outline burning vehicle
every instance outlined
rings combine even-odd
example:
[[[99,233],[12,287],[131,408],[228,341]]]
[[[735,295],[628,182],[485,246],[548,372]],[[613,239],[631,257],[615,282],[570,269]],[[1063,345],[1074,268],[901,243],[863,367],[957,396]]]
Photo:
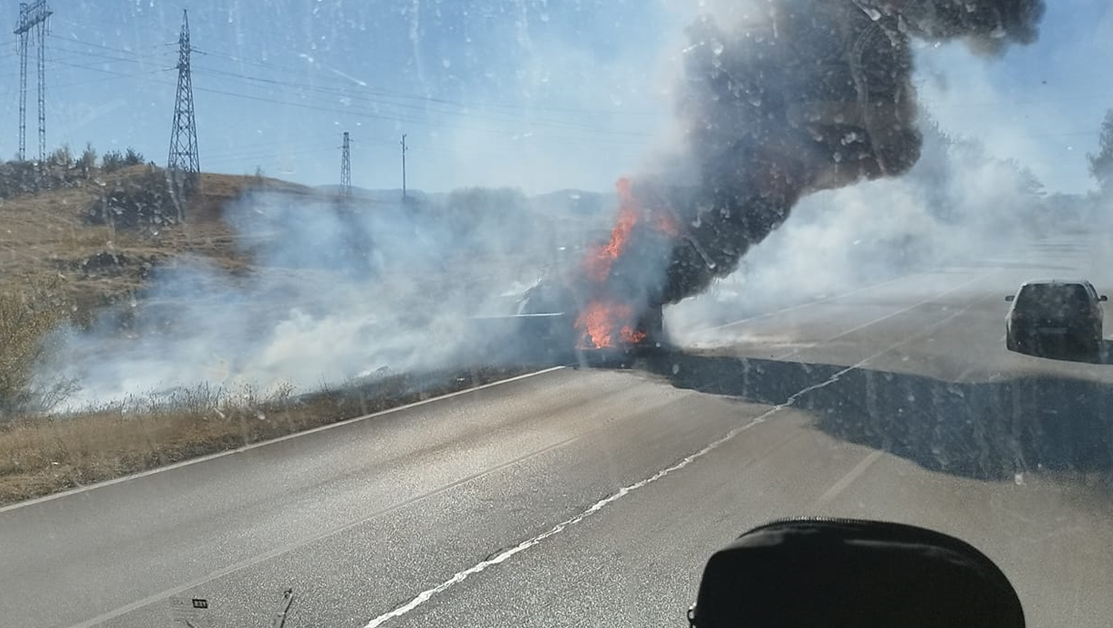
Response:
[[[670,254],[680,231],[675,216],[663,198],[649,194],[649,187],[642,194],[657,201],[649,204],[635,194],[633,181],[623,177],[616,184],[619,196],[618,214],[609,239],[591,246],[578,266],[557,275],[547,277],[527,291],[519,303],[518,315],[525,323],[527,333],[565,357],[590,362],[620,360],[664,348],[667,344],[663,320],[663,302],[653,277]]]
[[[595,305],[583,302],[559,280],[547,277],[525,293],[520,301],[516,317],[520,323],[519,331],[536,345],[547,360],[557,363],[579,363],[602,364],[617,361],[621,364],[626,360],[666,348],[668,344],[663,322],[663,306],[648,305],[636,314],[631,306],[612,302]]]

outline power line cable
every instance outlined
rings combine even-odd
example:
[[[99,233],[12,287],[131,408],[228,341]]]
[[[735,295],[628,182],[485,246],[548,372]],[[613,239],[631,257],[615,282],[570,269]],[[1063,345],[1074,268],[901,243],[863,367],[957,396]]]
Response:
[[[441,110],[373,99],[366,96],[346,94],[336,94],[346,99],[366,101],[385,106],[411,110],[426,114],[449,115],[471,118],[484,118],[488,121],[517,123],[526,125],[532,130],[541,127],[557,128],[562,130],[583,132],[595,135],[609,135],[618,138],[649,138],[652,134],[629,131],[611,130],[610,128],[543,119],[535,120],[523,120],[516,118],[482,116],[470,112]],[[199,73],[227,76],[242,81],[246,80],[312,91],[325,91],[330,94],[336,93],[328,89],[309,85],[303,85],[212,69],[199,67]],[[399,114],[389,115],[379,112],[369,117],[436,126],[447,126],[434,124],[422,117],[416,117]],[[320,105],[318,110],[351,115],[370,115]],[[482,131],[505,135],[506,129],[482,129],[472,127]],[[306,103],[292,103],[270,99],[273,102],[284,102],[293,106],[313,108]],[[239,94],[243,97],[267,100],[262,97]],[[217,90],[218,93],[234,94]]]
[[[508,103],[455,100],[437,97],[425,96],[379,88],[371,88],[363,81],[355,84],[360,88],[374,94],[387,97],[437,103],[469,108],[502,108],[516,110],[546,111],[579,114],[597,114],[623,116],[647,116],[660,117],[668,115],[668,112],[615,109],[584,108]],[[304,72],[265,62],[256,62],[225,53],[203,49],[197,51],[204,55],[218,56],[226,59],[274,70],[297,74],[304,74]],[[342,83],[352,90],[354,80],[338,77],[325,76],[324,79]]]

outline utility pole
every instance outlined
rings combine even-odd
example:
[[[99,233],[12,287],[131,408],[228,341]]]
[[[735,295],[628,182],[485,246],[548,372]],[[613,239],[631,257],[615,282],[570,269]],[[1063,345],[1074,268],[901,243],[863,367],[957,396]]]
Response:
[[[343,134],[342,159],[341,166],[341,181],[342,195],[349,198],[352,196],[351,185],[350,143],[349,132],[345,131]]]
[[[402,134],[401,139],[402,176],[402,199],[404,203],[407,199],[406,176],[406,154],[407,150],[406,141],[407,134]]]
[[[19,35],[20,59],[19,156],[21,160],[26,160],[26,119],[27,73],[29,45],[33,39],[37,45],[39,163],[43,164],[46,154],[45,75],[45,41],[49,18],[52,14],[45,0],[37,0],[31,3],[20,3],[19,23],[13,33]]]
[[[183,9],[183,19],[179,42],[178,80],[167,167],[174,193],[178,200],[179,220],[184,220],[184,202],[196,188],[199,182],[200,169],[190,64],[191,54],[191,46],[187,12]]]

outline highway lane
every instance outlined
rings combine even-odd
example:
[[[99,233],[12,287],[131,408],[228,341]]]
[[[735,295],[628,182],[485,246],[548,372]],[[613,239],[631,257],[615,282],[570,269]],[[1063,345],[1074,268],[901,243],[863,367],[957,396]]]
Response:
[[[1032,626],[1103,626],[1113,614],[1107,584],[1113,576],[1113,508],[1110,501],[1110,375],[1106,366],[1044,360],[1006,352],[1003,346],[1004,297],[1025,279],[1047,274],[1009,259],[999,264],[947,270],[956,280],[938,282],[928,274],[915,279],[952,288],[925,301],[919,288],[903,285],[740,325],[733,338],[716,329],[704,352],[688,352],[655,369],[677,385],[776,404],[765,420],[670,476],[640,490],[499,571],[445,590],[441,603],[431,601],[404,615],[399,625],[519,625],[539,616],[551,618],[542,625],[680,625],[685,602],[695,598],[701,557],[745,529],[777,517],[805,514],[878,518],[915,523],[956,534],[978,545],[1000,564],[1017,587]],[[1073,248],[1056,254],[1057,265],[1075,264],[1071,275],[1099,277],[1102,270],[1088,267],[1086,248]],[[914,305],[894,316],[891,304]]]
[[[1019,589],[1032,625],[1103,625],[1113,611],[1106,584],[1113,580],[1113,535],[1107,466],[1101,452],[1072,449],[1077,431],[1055,432],[1046,411],[1069,410],[1082,415],[1084,428],[1101,423],[1111,367],[1042,360],[1011,354],[1002,347],[1004,296],[1032,275],[1095,272],[1088,247],[1044,242],[1008,258],[929,272],[715,332],[694,348],[628,372],[559,370],[115,484],[0,511],[0,617],[10,626],[170,626],[169,596],[206,596],[212,625],[268,625],[283,588],[296,591],[287,626],[444,625],[681,625],[706,555],[746,528],[777,516],[820,513],[881,517],[929,525],[968,538],[1000,562]],[[978,429],[945,429],[944,414]],[[1046,267],[1027,267],[1035,253]]]

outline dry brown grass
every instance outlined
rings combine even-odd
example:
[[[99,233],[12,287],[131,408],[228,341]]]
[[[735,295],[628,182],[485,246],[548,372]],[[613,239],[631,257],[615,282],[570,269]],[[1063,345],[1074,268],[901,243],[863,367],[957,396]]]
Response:
[[[77,322],[89,322],[93,311],[128,298],[144,287],[151,268],[185,253],[203,257],[218,267],[236,273],[246,271],[253,263],[236,246],[233,232],[222,218],[221,207],[247,190],[262,187],[268,190],[308,196],[317,194],[312,188],[273,179],[260,180],[255,177],[202,173],[201,192],[191,199],[185,224],[169,226],[156,233],[141,233],[86,223],[85,211],[107,189],[112,189],[126,179],[144,176],[148,166],[139,165],[93,176],[78,187],[49,191],[0,201],[0,292],[14,294],[26,291],[26,287],[60,279],[59,289],[73,306]],[[125,262],[104,270],[88,263],[104,253],[120,256]]]
[[[191,200],[188,210],[188,222],[195,224],[202,224],[220,221],[221,209],[225,203],[239,196],[247,189],[261,188],[270,191],[317,197],[321,195],[310,187],[270,178],[259,179],[255,177],[206,173],[202,173],[200,183],[200,194]]]
[[[330,390],[294,398],[284,392],[261,399],[250,392],[227,396],[207,389],[193,390],[160,407],[126,407],[122,405],[80,415],[27,417],[0,426],[0,506],[169,464],[227,450],[394,407],[516,375],[529,369],[483,369],[462,373],[440,373],[422,376],[400,375],[353,383],[340,390]]]
[[[204,173],[199,194],[191,199],[185,223],[143,233],[88,223],[85,212],[105,191],[149,172],[144,164],[109,173],[98,172],[75,187],[0,200],[0,356],[0,504],[20,500],[270,438],[408,401],[412,394],[380,388],[383,400],[366,398],[357,404],[345,392],[300,399],[238,399],[235,403],[200,392],[157,407],[121,406],[68,417],[26,416],[35,407],[27,401],[33,364],[47,347],[42,340],[63,322],[89,324],[100,310],[130,298],[145,287],[152,269],[184,254],[204,257],[215,265],[237,274],[253,265],[235,245],[233,233],[222,217],[221,208],[246,190],[259,187],[290,194],[315,195],[311,188],[272,179]],[[14,415],[23,415],[16,421],[2,422]]]
[[[45,338],[71,314],[70,305],[57,280],[28,282],[19,292],[0,291],[0,420],[25,409],[32,400],[31,380],[35,365],[50,347]]]

